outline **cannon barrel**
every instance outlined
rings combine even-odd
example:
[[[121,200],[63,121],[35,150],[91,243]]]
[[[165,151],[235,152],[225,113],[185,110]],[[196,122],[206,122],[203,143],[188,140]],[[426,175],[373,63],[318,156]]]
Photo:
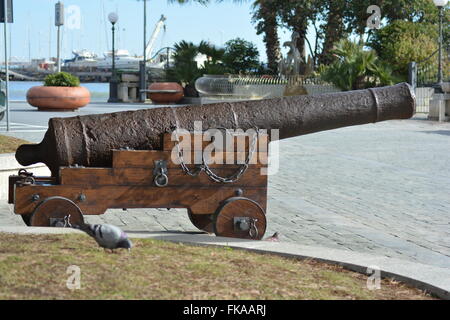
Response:
[[[240,128],[244,130],[255,127],[267,129],[279,129],[279,137],[282,139],[327,130],[388,120],[411,118],[415,111],[415,97],[411,87],[405,83],[393,86],[312,96],[297,96],[254,101],[226,102],[205,105],[151,108],[142,110],[61,118],[53,118],[49,120],[49,127],[42,142],[35,145],[22,145],[17,149],[16,158],[20,164],[25,166],[41,162],[46,164],[56,177],[60,166],[80,165],[90,167],[108,167],[112,165],[112,149],[130,148],[138,150],[161,150],[161,134],[172,131],[176,127],[192,131],[194,130],[194,121],[202,121],[203,128]]]

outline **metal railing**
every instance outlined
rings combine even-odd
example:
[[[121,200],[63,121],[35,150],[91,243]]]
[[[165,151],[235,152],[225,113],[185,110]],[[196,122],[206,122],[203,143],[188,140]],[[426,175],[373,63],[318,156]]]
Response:
[[[439,66],[438,57],[438,51],[435,51],[432,55],[425,59],[421,61],[417,62],[417,86],[424,87],[428,87],[432,86],[437,83],[438,79],[438,64]],[[443,49],[443,65],[442,63],[443,71],[443,81],[446,82],[450,81],[450,46]]]
[[[415,89],[417,101],[416,113],[428,113],[429,111],[430,100],[432,99],[434,92],[434,87],[438,80],[438,51],[435,52],[422,61],[410,63],[409,70],[409,82]],[[443,82],[450,82],[450,45],[449,45],[443,49]]]
[[[331,84],[327,83],[316,77],[294,76],[287,77],[275,76],[250,76],[230,75],[224,76],[206,75],[196,81],[195,86],[202,97],[206,97],[220,99],[263,99],[279,97],[298,94],[307,94],[311,95],[341,91]]]

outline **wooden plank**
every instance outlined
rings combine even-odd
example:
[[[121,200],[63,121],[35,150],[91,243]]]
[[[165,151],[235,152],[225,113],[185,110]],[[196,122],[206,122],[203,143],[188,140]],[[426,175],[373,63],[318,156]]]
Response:
[[[8,200],[9,205],[14,203],[14,195],[15,191],[14,190],[16,182],[17,182],[23,179],[23,177],[16,175],[10,175],[9,178]],[[39,177],[34,176],[33,177],[38,184],[41,183],[52,184],[56,183],[56,178],[52,177],[45,177],[37,176]]]
[[[235,135],[232,141],[234,144],[227,146],[225,142],[217,145],[215,148],[218,151],[225,151],[229,152],[242,151],[248,151],[249,145],[249,137],[244,135]],[[208,145],[212,144],[212,141],[203,141],[204,137],[202,134],[191,134],[190,141],[183,141],[188,136],[179,136],[180,147],[188,148],[195,151],[205,149]],[[172,133],[167,133],[163,135],[163,151],[170,151],[175,148],[176,141],[172,141]],[[269,137],[268,134],[262,134],[258,136],[257,149],[262,152],[267,152],[268,148]],[[212,148],[212,145],[209,147]]]
[[[153,170],[143,168],[68,168],[64,167],[60,169],[60,182],[62,185],[81,186],[108,186],[154,186],[154,177]],[[208,186],[220,188],[221,184],[213,181],[203,172],[197,176],[193,177],[184,173],[180,167],[168,169],[169,186],[183,186],[187,188],[194,186]],[[261,168],[251,168],[249,167],[239,180],[230,184],[236,186],[247,186],[251,187],[260,186],[265,186],[267,183],[267,175],[261,175]],[[220,168],[212,170],[218,175],[224,177],[228,177],[235,173],[237,168]]]
[[[113,150],[113,168],[131,168],[135,167],[146,168],[154,168],[155,161],[160,160],[168,161],[167,166],[170,168],[179,168],[181,164],[172,162],[172,159],[179,161],[178,155],[176,151],[171,152],[167,151],[145,150],[134,150],[130,151],[124,150]],[[239,164],[244,163],[249,153],[241,152],[230,153],[222,152],[214,152],[211,158],[206,158],[208,165],[212,168],[218,168],[230,166],[224,163],[228,163],[231,161],[238,162]],[[267,167],[268,160],[268,156],[267,152],[262,152],[260,153],[254,153],[250,161],[250,165],[257,167]],[[190,153],[190,158],[186,156],[183,157],[185,163],[192,163],[197,162],[201,163],[202,157],[202,152],[195,152]]]
[[[109,208],[189,208],[195,214],[209,214],[214,213],[222,201],[231,197],[236,196],[236,187],[223,187],[219,189],[204,187],[168,187],[164,188],[150,187],[108,186],[98,186],[94,187],[82,186],[65,186],[61,185],[47,186],[32,185],[30,186],[21,186],[16,188],[15,201],[15,208],[14,210],[16,214],[30,214],[41,201],[52,196],[59,196],[67,198],[73,201],[80,207],[84,214],[91,215],[103,214]],[[266,207],[267,196],[265,188],[254,188],[248,187],[242,189],[244,196],[256,201],[265,209]],[[40,201],[32,202],[32,196],[36,194],[40,196]],[[80,194],[84,194],[86,197],[85,201],[79,201]]]

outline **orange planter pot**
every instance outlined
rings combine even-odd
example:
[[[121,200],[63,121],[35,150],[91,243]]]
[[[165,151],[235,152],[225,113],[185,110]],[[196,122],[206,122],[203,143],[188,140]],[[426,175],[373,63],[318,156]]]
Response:
[[[85,87],[64,87],[42,86],[36,86],[29,89],[27,93],[27,102],[31,105],[38,108],[41,111],[72,111],[85,106],[90,102],[90,93]]]
[[[177,83],[173,82],[162,82],[158,83],[154,83],[149,86],[149,92],[148,96],[154,103],[159,104],[170,104],[179,102],[184,96],[184,91],[182,86]]]

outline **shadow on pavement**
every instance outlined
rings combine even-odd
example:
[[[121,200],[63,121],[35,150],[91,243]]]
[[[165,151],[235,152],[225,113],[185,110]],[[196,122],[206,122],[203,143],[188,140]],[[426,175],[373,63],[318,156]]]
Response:
[[[450,136],[450,130],[438,130],[436,131],[422,131],[422,133],[433,134],[443,135]]]

